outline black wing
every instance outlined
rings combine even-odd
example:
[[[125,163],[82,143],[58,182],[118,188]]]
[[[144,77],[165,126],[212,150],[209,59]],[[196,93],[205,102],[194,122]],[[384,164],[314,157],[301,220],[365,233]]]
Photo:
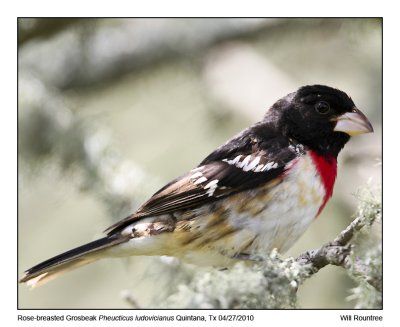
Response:
[[[274,138],[267,141],[260,142],[254,134],[243,135],[247,130],[216,150],[201,162],[199,166],[169,183],[157,192],[133,214],[109,227],[106,231],[110,234],[117,232],[133,222],[145,217],[162,215],[193,208],[212,202],[241,191],[259,186],[276,178],[282,174],[288,162],[298,155],[293,147],[288,146],[284,138]]]

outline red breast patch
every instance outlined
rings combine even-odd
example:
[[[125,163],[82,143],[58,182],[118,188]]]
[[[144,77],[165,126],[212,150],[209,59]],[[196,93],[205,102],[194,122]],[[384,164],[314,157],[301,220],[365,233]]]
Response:
[[[317,216],[321,213],[327,202],[332,195],[335,181],[337,173],[337,159],[334,157],[327,157],[319,155],[315,152],[311,150],[309,152],[317,170],[318,171],[325,190],[325,194],[321,205],[318,211]]]

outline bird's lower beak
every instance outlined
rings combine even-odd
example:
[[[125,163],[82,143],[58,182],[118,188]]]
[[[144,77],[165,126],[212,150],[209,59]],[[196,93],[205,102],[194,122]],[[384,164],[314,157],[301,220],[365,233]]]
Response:
[[[334,131],[343,132],[351,136],[367,133],[373,132],[373,128],[367,117],[358,109],[354,108],[352,112],[345,113],[338,117],[332,120],[337,122],[335,128],[334,126]]]

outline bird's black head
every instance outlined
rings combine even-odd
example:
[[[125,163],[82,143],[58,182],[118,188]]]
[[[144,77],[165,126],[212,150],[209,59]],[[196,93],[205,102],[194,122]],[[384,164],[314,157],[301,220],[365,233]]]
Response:
[[[351,98],[345,93],[337,89],[321,85],[314,85],[310,86],[303,86],[296,92],[290,94],[276,102],[265,117],[266,121],[271,119],[278,123],[277,127],[288,137],[308,146],[318,153],[336,156],[351,136],[364,133],[372,132],[373,129],[369,121],[361,111],[357,109]]]

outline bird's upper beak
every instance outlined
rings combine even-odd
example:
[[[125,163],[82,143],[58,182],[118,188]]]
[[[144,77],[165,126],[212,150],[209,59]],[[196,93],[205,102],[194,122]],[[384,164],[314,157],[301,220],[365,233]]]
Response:
[[[340,116],[333,119],[333,121],[336,121],[336,126],[334,127],[334,131],[343,132],[351,136],[367,133],[373,132],[373,128],[367,117],[358,109],[354,108],[352,112],[345,113]]]

